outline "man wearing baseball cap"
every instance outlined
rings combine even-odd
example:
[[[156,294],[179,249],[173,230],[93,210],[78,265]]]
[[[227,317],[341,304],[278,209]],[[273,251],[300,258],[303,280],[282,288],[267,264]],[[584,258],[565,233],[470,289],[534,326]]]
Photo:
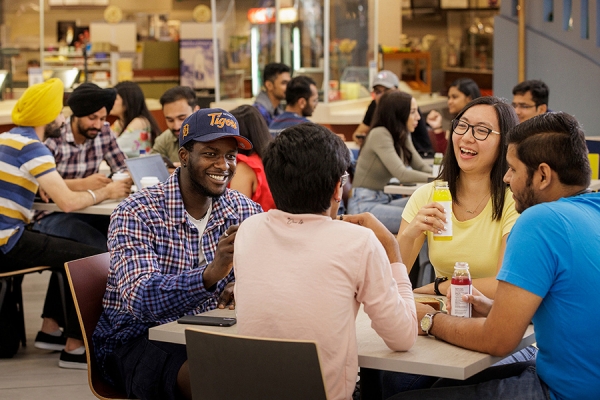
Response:
[[[382,70],[375,77],[372,84],[374,99],[369,105],[363,120],[359,125],[353,134],[353,139],[359,146],[363,145],[366,135],[368,134],[377,103],[382,95],[389,90],[398,89],[399,85],[399,80],[396,74],[388,70]],[[433,151],[427,130],[427,127],[423,117],[421,118],[411,136],[416,149],[422,157],[433,157]],[[421,114],[420,109],[418,114]]]
[[[49,266],[54,270],[64,272],[64,262],[100,253],[99,249],[64,239],[32,231],[30,226],[34,197],[39,188],[43,189],[65,213],[85,208],[108,198],[118,198],[126,193],[121,185],[111,185],[96,190],[72,191],[58,173],[52,153],[40,142],[45,134],[55,132],[65,121],[61,113],[63,106],[63,83],[56,78],[29,87],[17,102],[12,112],[12,119],[16,127],[0,135],[0,162],[3,166],[0,176],[0,271],[4,272],[40,266]],[[65,322],[57,275],[53,275],[50,281],[43,310],[43,325],[35,340],[35,347],[50,350],[62,350],[59,361],[59,367],[87,369],[86,357],[80,327],[70,293],[67,289],[66,298],[68,315]],[[3,341],[0,346],[8,345]],[[60,327],[66,328],[61,332]]]
[[[96,190],[111,184],[112,180],[99,172],[100,163],[105,160],[113,172],[126,169],[125,154],[121,151],[106,119],[115,102],[116,90],[111,88],[103,89],[92,83],[83,83],[75,89],[69,97],[67,103],[74,114],[66,120],[64,127],[56,135],[50,134],[44,142],[54,156],[57,170],[71,190]],[[108,216],[101,215],[53,213],[42,211],[36,213],[32,229],[44,233],[73,240],[107,251],[106,237],[109,220]],[[133,184],[130,178],[124,186]]]
[[[104,309],[93,337],[98,364],[106,379],[125,391],[129,397],[170,399],[184,397],[191,398],[185,345],[148,341],[148,328],[173,321],[187,314],[195,314],[232,304],[233,282],[232,260],[234,240],[238,225],[251,215],[262,212],[260,206],[238,192],[226,188],[235,172],[238,148],[250,149],[253,145],[239,134],[238,122],[231,114],[221,109],[200,109],[186,118],[180,130],[179,143],[179,158],[182,164],[166,181],[137,192],[121,202],[112,214],[108,237],[111,265],[104,301]],[[153,387],[146,382],[155,382]]]

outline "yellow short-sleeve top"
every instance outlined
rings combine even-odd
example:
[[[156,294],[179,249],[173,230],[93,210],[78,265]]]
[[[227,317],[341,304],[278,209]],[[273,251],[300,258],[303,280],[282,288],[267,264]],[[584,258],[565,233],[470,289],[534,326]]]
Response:
[[[443,276],[452,277],[455,263],[459,261],[469,262],[471,278],[479,278],[495,276],[502,243],[502,237],[510,232],[518,216],[510,189],[507,187],[502,216],[500,220],[492,220],[492,202],[491,197],[482,212],[474,218],[466,221],[458,221],[452,214],[453,232],[452,241],[435,241],[431,232],[426,233],[430,260],[436,272],[436,276]],[[418,189],[410,198],[402,214],[402,218],[410,223],[421,208],[432,201],[434,186],[433,182]]]

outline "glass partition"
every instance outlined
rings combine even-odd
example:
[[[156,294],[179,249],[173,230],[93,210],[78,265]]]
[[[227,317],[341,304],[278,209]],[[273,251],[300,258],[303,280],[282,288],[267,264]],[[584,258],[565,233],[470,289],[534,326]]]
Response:
[[[219,82],[215,90],[216,100],[257,96],[262,86],[262,71],[269,62],[282,62],[291,67],[293,76],[309,75],[316,81],[322,98],[325,102],[346,99],[353,99],[369,95],[370,72],[376,71],[376,52],[374,28],[375,6],[379,0],[212,0],[213,35],[216,41],[215,66],[219,72],[217,78]]]
[[[370,69],[376,70],[376,54],[374,32],[374,19],[376,2],[367,0],[330,0],[330,12],[329,27],[330,31],[329,54],[329,92],[328,97],[330,101],[343,100],[350,100],[370,96],[370,77],[373,73]]]

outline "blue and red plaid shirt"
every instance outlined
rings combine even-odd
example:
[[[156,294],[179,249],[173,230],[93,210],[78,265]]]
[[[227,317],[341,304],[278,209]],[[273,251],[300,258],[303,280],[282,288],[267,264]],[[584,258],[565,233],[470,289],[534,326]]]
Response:
[[[179,188],[179,168],[167,181],[135,193],[121,202],[112,214],[108,238],[111,265],[103,305],[103,311],[93,336],[93,342],[97,359],[103,370],[106,357],[119,346],[147,333],[149,328],[173,321],[187,314],[197,314],[217,307],[220,295],[226,285],[234,279],[233,271],[216,284],[216,289],[210,291],[204,287],[202,275],[206,265],[213,261],[219,239],[229,226],[238,224],[252,215],[263,211],[259,205],[238,192],[227,189],[223,195],[213,201],[212,209],[205,231],[201,234],[187,216]],[[203,252],[207,264],[199,265],[199,251]]]
[[[103,125],[100,132],[95,139],[86,139],[82,145],[75,142],[71,126],[71,119],[69,116],[66,121],[65,125],[61,131],[61,136],[57,138],[48,138],[43,142],[53,155],[56,163],[56,169],[63,179],[70,179],[85,178],[98,172],[101,161],[105,159],[113,172],[126,168],[125,155],[120,149],[117,144],[115,134],[110,130],[110,126],[106,121]],[[33,219],[37,221],[52,213],[48,211],[36,211]]]
[[[60,137],[46,139],[44,143],[50,150],[53,154],[55,159],[57,170],[63,179],[67,179],[84,178],[98,172],[102,160],[105,160],[113,172],[126,168],[125,155],[118,146],[115,135],[110,129],[110,125],[106,121],[103,125],[100,132],[95,139],[88,139],[82,144],[75,143],[71,125],[71,118],[68,118],[63,129]]]

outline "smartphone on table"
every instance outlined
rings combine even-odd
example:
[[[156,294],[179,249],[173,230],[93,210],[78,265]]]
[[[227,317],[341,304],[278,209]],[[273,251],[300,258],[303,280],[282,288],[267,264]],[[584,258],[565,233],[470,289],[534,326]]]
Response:
[[[187,315],[177,320],[177,322],[181,324],[208,325],[206,326],[220,326],[227,327],[232,326],[236,324],[236,318],[230,317],[209,316],[203,315]]]

